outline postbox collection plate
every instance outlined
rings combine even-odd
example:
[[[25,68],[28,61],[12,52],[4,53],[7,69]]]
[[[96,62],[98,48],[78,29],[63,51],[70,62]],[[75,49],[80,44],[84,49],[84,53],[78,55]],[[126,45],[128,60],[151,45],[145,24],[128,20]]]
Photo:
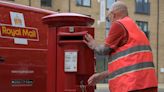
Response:
[[[65,51],[64,53],[65,55],[65,57],[64,64],[65,62],[64,67],[65,72],[77,72],[77,64],[78,52],[76,51]]]

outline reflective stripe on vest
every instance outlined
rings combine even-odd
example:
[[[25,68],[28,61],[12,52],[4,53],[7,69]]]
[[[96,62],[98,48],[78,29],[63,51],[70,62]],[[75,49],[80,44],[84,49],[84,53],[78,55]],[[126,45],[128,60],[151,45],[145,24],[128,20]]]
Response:
[[[122,58],[131,54],[133,54],[139,52],[146,52],[151,51],[151,47],[147,45],[142,45],[144,46],[138,46],[132,47],[126,50],[115,54],[110,57],[109,58],[109,64],[113,62],[118,59]]]
[[[150,62],[144,62],[140,63],[130,66],[124,67],[113,72],[109,74],[109,80],[111,80],[115,78],[123,75],[124,74],[137,71],[147,69],[154,68],[154,65],[152,61],[148,61]]]

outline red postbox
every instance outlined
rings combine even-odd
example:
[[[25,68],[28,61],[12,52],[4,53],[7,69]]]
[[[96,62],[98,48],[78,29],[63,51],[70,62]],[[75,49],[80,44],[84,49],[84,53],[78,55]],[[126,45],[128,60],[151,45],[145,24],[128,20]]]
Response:
[[[55,13],[56,12],[41,9],[27,6],[10,3],[0,1],[0,91],[3,92],[46,92],[46,76],[47,72],[46,68],[47,52],[47,33],[49,29],[48,26],[42,23],[42,17],[45,16]]]
[[[95,60],[94,59],[94,52],[90,49],[87,46],[84,42],[85,41],[85,37],[84,36],[88,33],[94,36],[94,28],[90,26],[94,23],[94,20],[91,18],[87,16],[79,14],[71,13],[58,13],[60,14],[55,14],[47,16],[43,18],[44,23],[48,24],[50,31],[49,29],[48,52],[48,80],[47,82],[48,92],[94,92],[94,87],[88,86],[87,83],[88,78],[94,73]]]

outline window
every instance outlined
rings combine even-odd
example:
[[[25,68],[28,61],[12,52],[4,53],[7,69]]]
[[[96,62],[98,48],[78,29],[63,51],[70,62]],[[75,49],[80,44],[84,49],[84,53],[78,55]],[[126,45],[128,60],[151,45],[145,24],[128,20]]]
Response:
[[[52,2],[52,0],[41,0],[41,6],[51,6]]]
[[[111,24],[110,21],[106,20],[106,24],[105,37],[109,36],[108,35]],[[117,0],[106,0],[107,6],[106,4],[107,8],[106,6],[107,10],[111,8],[112,4]]]
[[[108,21],[106,21],[106,25],[105,36],[106,38],[108,35],[111,23]]]
[[[136,4],[135,2],[135,12],[138,13],[145,14],[149,15],[150,13],[150,4],[149,0],[135,0]]]
[[[79,6],[91,7],[91,0],[76,0],[76,4]]]
[[[114,0],[106,0],[106,6],[107,10],[109,10],[114,2],[116,1]]]
[[[143,32],[144,32],[148,39],[149,39],[149,35],[148,26],[148,22],[142,21],[136,21],[137,24]]]

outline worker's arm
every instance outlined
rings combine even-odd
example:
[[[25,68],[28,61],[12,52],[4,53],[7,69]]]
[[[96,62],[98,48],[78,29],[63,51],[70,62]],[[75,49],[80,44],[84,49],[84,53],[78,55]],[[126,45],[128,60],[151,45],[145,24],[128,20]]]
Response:
[[[111,52],[112,52],[112,49],[105,45],[98,45],[100,46],[96,46],[94,50],[97,54],[102,55],[106,55]]]
[[[93,86],[94,86],[99,82],[104,79],[109,75],[109,72],[108,71],[104,71],[104,72],[93,74],[88,80],[88,85]]]
[[[123,46],[126,42],[127,44],[128,38],[128,33],[126,29],[125,29],[123,25],[118,22],[114,22],[111,27],[108,35],[106,39],[105,38],[105,42],[104,45],[102,45],[98,46],[93,38],[90,34],[86,34],[85,36],[86,40],[86,44],[98,54],[101,55],[108,54],[114,50],[120,47],[121,46]]]
[[[111,52],[112,50],[109,46],[103,45],[97,45],[95,41],[91,35],[90,34],[86,34],[85,37],[87,42],[86,43],[88,46],[90,48],[96,52],[97,54],[101,55],[105,55]]]

